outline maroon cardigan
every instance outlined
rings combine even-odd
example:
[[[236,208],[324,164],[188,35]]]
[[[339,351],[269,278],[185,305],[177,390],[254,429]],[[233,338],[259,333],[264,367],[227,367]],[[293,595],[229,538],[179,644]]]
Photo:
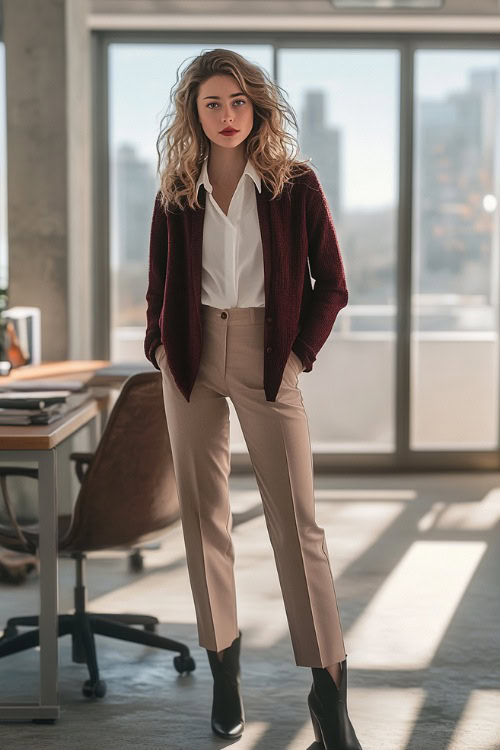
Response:
[[[310,372],[319,351],[329,336],[338,313],[349,301],[343,264],[333,222],[326,198],[315,172],[310,168],[307,173],[293,178],[278,198],[271,200],[271,193],[262,180],[262,193],[255,189],[263,249],[265,287],[264,388],[267,401],[275,401],[291,348],[302,361],[306,372]],[[175,207],[166,213],[161,207],[159,193],[156,195],[151,226],[149,256],[149,281],[146,295],[147,307],[147,325],[144,344],[145,357],[159,370],[154,354],[157,347],[163,343],[169,368],[180,391],[189,403],[199,366],[202,344],[201,297],[202,245],[206,190],[201,184],[199,199],[202,208]],[[311,274],[316,283],[312,288]]]

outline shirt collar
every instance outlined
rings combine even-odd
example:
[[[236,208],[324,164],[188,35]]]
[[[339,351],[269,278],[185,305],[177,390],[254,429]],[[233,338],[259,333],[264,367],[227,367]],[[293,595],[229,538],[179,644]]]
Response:
[[[203,161],[200,174],[196,184],[196,193],[198,193],[199,187],[203,184],[208,193],[212,193],[212,186],[209,180],[208,173],[208,155]],[[261,191],[261,177],[248,158],[243,174],[248,174],[253,180],[260,194]]]

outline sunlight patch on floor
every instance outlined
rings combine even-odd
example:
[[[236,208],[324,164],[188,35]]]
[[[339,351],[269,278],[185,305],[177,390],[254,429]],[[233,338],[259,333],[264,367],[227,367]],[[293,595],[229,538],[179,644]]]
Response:
[[[357,668],[386,670],[423,669],[430,664],[460,601],[487,547],[486,542],[418,541],[413,544],[387,577],[378,591],[345,636],[352,655],[350,665]]]

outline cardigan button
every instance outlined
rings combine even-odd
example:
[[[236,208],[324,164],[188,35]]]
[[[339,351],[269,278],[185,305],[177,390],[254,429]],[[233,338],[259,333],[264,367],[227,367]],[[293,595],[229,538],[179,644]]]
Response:
[[[272,317],[267,317],[267,322],[270,323],[272,322]]]
[[[269,353],[272,351],[272,347],[268,346],[266,349],[266,352]]]

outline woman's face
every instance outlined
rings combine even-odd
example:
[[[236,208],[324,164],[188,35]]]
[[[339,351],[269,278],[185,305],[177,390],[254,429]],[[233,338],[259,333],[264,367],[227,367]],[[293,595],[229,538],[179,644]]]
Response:
[[[203,82],[198,89],[197,106],[200,122],[204,132],[211,142],[224,148],[234,148],[243,142],[249,134],[253,125],[253,104],[249,97],[242,93],[236,79],[231,75],[221,75],[217,74]],[[237,132],[232,135],[225,135],[219,132],[227,128],[234,128]]]

